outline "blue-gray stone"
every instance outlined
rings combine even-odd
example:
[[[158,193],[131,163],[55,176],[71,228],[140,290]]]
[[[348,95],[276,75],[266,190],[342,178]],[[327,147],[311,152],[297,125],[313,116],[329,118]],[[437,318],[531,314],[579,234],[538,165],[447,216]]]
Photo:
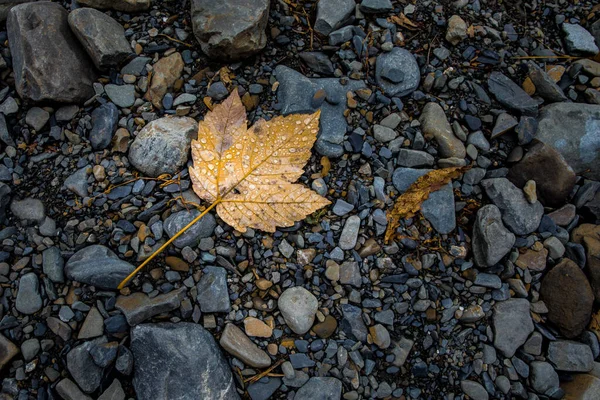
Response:
[[[411,53],[404,49],[396,47],[390,52],[383,53],[377,57],[376,66],[376,80],[388,96],[396,96],[401,97],[406,96],[416,90],[420,82],[420,72],[419,67],[415,58]]]
[[[115,104],[107,103],[95,109],[92,113],[92,129],[89,134],[89,139],[94,150],[102,150],[107,148],[110,144],[114,133],[117,127],[119,111]]]
[[[339,379],[332,377],[311,377],[307,383],[298,390],[294,398],[296,400],[337,400],[341,399],[342,391],[342,383]]]
[[[132,272],[135,268],[127,262],[121,259],[109,249],[100,245],[93,245],[80,250],[71,257],[66,264],[64,271],[68,279],[105,289],[116,289],[120,282]]]
[[[221,312],[230,312],[230,300],[228,292],[227,279],[227,273],[225,269],[221,267],[216,267],[208,266],[203,269],[203,274],[197,286],[197,299],[202,312],[206,313]]]
[[[179,248],[183,248],[187,246],[193,247],[197,246],[201,239],[211,236],[216,226],[216,221],[214,216],[210,213],[208,213],[191,227],[183,234],[172,243]],[[191,209],[190,211],[184,210],[171,214],[164,222],[164,229],[170,237],[172,237],[193,220],[201,214],[197,209]]]

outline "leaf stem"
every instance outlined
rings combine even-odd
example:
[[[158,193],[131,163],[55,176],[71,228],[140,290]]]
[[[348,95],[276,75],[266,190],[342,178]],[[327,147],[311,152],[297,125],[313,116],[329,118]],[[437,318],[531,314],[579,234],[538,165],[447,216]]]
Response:
[[[205,210],[198,216],[187,225],[178,232],[159,248],[156,250],[143,262],[119,284],[118,289],[120,290],[144,267],[154,258],[169,246],[173,242],[190,228],[203,217],[214,208],[221,202],[221,198],[219,198],[213,203]]]

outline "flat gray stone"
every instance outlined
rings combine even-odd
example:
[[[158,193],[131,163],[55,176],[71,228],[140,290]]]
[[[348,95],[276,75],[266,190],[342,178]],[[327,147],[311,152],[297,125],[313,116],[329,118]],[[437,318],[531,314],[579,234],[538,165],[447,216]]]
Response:
[[[177,247],[182,248],[188,246],[192,247],[197,246],[201,239],[212,235],[216,226],[216,221],[214,216],[209,212],[172,243]],[[184,210],[171,214],[164,222],[164,229],[170,237],[172,237],[193,220],[200,215],[200,211],[194,208],[189,211]]]
[[[342,393],[342,383],[339,379],[332,377],[313,377],[308,380],[308,382],[297,391],[294,400],[340,400]]]
[[[19,288],[15,303],[16,308],[20,313],[30,315],[38,311],[42,308],[43,302],[40,292],[38,276],[35,273],[31,272],[22,276],[19,281]]]
[[[229,312],[231,307],[227,283],[227,272],[224,268],[208,266],[203,269],[203,274],[197,286],[197,299],[202,312],[206,313],[221,312]]]
[[[134,293],[128,296],[119,296],[116,301],[115,307],[123,313],[129,325],[134,326],[139,324],[154,316],[172,311],[178,308],[185,297],[186,287],[150,298],[146,294],[139,292]]]
[[[490,267],[495,265],[507,254],[511,251],[516,239],[515,235],[508,230],[502,222],[500,210],[495,205],[486,205],[478,210],[475,222],[473,227],[472,248],[476,264],[481,267]]]
[[[136,268],[127,262],[121,259],[109,249],[100,245],[92,245],[80,250],[71,257],[66,264],[64,271],[68,279],[95,286],[104,289],[116,289],[120,282],[130,274]]]
[[[533,332],[534,327],[530,313],[530,304],[528,300],[524,299],[513,299],[515,298],[496,303],[494,307],[493,325],[495,334],[494,339],[494,346],[503,353],[505,357],[512,357],[518,348],[525,343],[529,336]]]
[[[182,322],[178,323],[142,324],[131,329],[131,348],[134,358],[134,372],[133,385],[139,399],[167,400],[176,399],[188,400],[205,399],[237,400],[239,399],[232,376],[230,366],[210,333],[198,324]]]
[[[420,69],[414,56],[406,50],[398,47],[394,47],[391,52],[381,54],[377,57],[376,66],[376,81],[382,88],[386,95],[402,97],[409,95],[418,88],[420,81]]]
[[[355,0],[320,0],[317,5],[317,13],[314,25],[314,30],[323,35],[328,35],[333,31],[341,27],[343,23],[349,20],[355,9]]]
[[[268,368],[271,364],[271,360],[268,354],[251,341],[242,330],[233,324],[230,323],[225,326],[219,342],[222,348],[233,356],[239,359],[246,364],[252,367],[259,368]]]
[[[278,300],[278,307],[288,326],[294,332],[301,335],[309,331],[313,324],[318,307],[318,299],[311,293],[302,287],[292,287],[284,291]]]
[[[499,72],[492,72],[488,80],[488,87],[490,91],[496,98],[498,102],[504,106],[526,115],[536,115],[538,111],[538,103],[532,98],[518,85],[505,75]]]
[[[562,30],[564,34],[564,41],[569,55],[596,55],[600,50],[595,42],[594,36],[588,31],[580,25],[576,24],[564,23],[562,25]]]
[[[594,366],[594,359],[592,351],[588,345],[568,340],[557,340],[550,343],[548,347],[548,361],[555,365],[556,370],[571,372],[588,372],[592,370]]]

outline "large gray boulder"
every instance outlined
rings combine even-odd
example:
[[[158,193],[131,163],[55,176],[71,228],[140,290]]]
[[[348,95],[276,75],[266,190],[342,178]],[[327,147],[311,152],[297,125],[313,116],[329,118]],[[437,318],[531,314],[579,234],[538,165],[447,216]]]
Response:
[[[209,332],[197,324],[181,322],[177,324],[170,323],[150,324],[141,324],[131,329],[131,347],[134,357],[134,373],[133,384],[138,398],[158,400],[176,399],[183,400],[207,399],[238,400],[239,396],[236,391],[230,368],[219,347]]]
[[[68,279],[105,289],[116,289],[120,282],[134,270],[133,266],[127,262],[121,259],[109,249],[101,245],[91,245],[77,252],[70,258],[65,266],[65,273]]]
[[[131,48],[125,37],[124,29],[121,24],[106,14],[93,8],[81,8],[73,11],[69,14],[68,21],[71,28],[93,61],[97,68],[101,69],[105,69],[118,66],[132,54]]]
[[[7,18],[9,10],[13,7],[19,4],[33,2],[38,0],[0,0],[0,23],[5,22]]]
[[[224,0],[220,1],[208,0],[191,0],[191,17],[194,34],[199,42],[204,53],[210,57],[228,61],[244,59],[255,54],[264,48],[266,44],[266,34],[265,30],[267,25],[269,12],[269,0]]]
[[[17,91],[22,98],[33,101],[52,101],[66,103],[82,102],[94,95],[93,84],[96,78],[92,63],[70,29],[68,22],[68,13],[60,4],[49,2],[19,4],[11,9],[8,16],[7,27]]]
[[[541,141],[552,146],[560,153],[573,169],[577,173],[594,180],[600,180],[600,105],[573,103],[556,103],[543,108],[540,114],[539,123],[536,138]]]

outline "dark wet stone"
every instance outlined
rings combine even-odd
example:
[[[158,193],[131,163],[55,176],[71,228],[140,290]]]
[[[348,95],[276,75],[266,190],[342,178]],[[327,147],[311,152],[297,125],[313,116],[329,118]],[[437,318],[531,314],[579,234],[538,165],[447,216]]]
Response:
[[[538,103],[533,99],[519,86],[513,82],[510,78],[499,72],[492,72],[488,80],[488,86],[490,91],[502,105],[520,112],[527,115],[536,115],[538,110]]]
[[[85,248],[74,254],[68,261],[65,267],[65,273],[68,279],[69,279],[106,289],[116,289],[121,281],[134,270],[134,267],[129,263],[118,258],[118,256],[109,249],[100,245],[93,245]]]

